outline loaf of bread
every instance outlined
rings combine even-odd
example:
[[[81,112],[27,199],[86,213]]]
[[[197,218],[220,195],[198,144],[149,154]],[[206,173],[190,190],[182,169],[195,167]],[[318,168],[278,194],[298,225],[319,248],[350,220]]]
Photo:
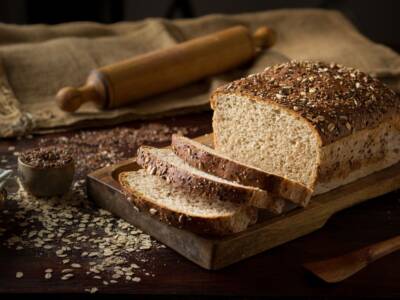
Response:
[[[335,64],[328,64],[317,62],[291,62],[267,68],[262,72],[233,82],[218,89],[211,95],[211,104],[214,111],[213,123],[215,150],[233,159],[303,184],[314,190],[314,194],[322,193],[395,164],[400,160],[400,127],[399,120],[400,103],[398,95],[376,79],[360,71]]]

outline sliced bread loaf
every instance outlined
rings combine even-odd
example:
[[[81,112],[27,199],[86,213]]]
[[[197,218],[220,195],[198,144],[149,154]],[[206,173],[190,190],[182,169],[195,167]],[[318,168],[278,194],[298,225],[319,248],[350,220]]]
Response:
[[[233,82],[216,90],[211,97],[211,105],[214,110],[213,119],[214,143],[216,151],[230,158],[301,183],[314,190],[314,194],[323,193],[388,167],[400,161],[400,100],[398,95],[378,80],[363,72],[336,64],[330,64],[315,62],[290,62],[268,68],[264,71]]]
[[[124,172],[119,175],[119,180],[122,186],[138,209],[147,211],[155,217],[166,223],[201,234],[220,235],[225,235],[239,232],[244,230],[251,224],[255,223],[257,218],[257,209],[228,202],[208,199],[199,195],[189,195],[182,190],[171,185],[159,177],[154,175],[148,174],[145,170],[141,170],[129,172]]]
[[[200,194],[208,198],[248,205],[267,209],[274,213],[281,213],[285,205],[284,199],[275,199],[267,192],[258,188],[239,184],[207,173],[197,169],[187,164],[170,150],[143,146],[138,149],[137,163],[144,168],[147,168],[151,174],[155,174],[162,177],[169,183],[193,193]]]
[[[255,167],[252,167],[231,159],[200,143],[185,137],[177,135],[172,135],[172,148],[175,154],[190,165],[208,173],[221,177],[225,179],[237,182],[243,185],[253,186],[265,190],[278,197],[281,197],[303,206],[307,205],[313,191],[301,184],[293,181],[264,171]]]

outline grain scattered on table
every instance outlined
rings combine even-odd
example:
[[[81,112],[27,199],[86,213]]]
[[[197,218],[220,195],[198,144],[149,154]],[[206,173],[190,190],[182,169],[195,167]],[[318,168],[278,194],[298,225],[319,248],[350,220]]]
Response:
[[[152,123],[133,128],[118,127],[111,129],[79,132],[70,136],[40,137],[28,142],[41,147],[51,146],[70,153],[76,163],[76,175],[70,193],[63,196],[44,199],[35,197],[27,193],[17,181],[17,192],[9,194],[9,201],[12,205],[0,211],[0,243],[10,249],[25,250],[34,256],[54,256],[60,265],[66,267],[57,272],[60,280],[74,280],[74,274],[80,276],[85,275],[98,280],[105,286],[123,281],[140,281],[140,276],[148,272],[149,261],[145,253],[151,249],[157,249],[165,247],[137,228],[122,220],[116,218],[106,211],[98,208],[87,198],[85,180],[86,174],[99,168],[113,164],[133,156],[141,144],[157,145],[161,143],[167,144],[174,133],[190,135],[199,129],[175,126],[170,127],[162,124]],[[8,147],[9,154],[1,157],[0,167],[7,168],[17,160],[11,154],[20,152],[18,145]],[[55,273],[47,266],[43,271],[44,281],[55,277]],[[23,272],[17,272],[15,276],[22,279]]]
[[[66,274],[61,277],[61,280],[68,280],[74,277],[74,274],[70,273]]]
[[[98,290],[98,288],[97,287],[93,287],[91,288],[86,288],[85,291],[88,292],[92,294],[97,292]]]

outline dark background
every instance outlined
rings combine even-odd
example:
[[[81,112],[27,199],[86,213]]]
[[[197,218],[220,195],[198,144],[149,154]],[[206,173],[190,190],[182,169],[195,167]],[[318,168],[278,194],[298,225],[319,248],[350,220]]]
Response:
[[[51,24],[81,20],[108,23],[126,20],[137,20],[149,17],[182,18],[189,18],[214,13],[236,13],[283,8],[308,7],[335,9],[342,11],[363,33],[374,41],[388,45],[398,50],[400,49],[400,36],[399,32],[400,26],[400,1],[396,0],[365,1],[359,0],[229,0],[79,0],[55,0],[51,1],[35,0],[0,0],[0,22],[23,24],[44,23]]]

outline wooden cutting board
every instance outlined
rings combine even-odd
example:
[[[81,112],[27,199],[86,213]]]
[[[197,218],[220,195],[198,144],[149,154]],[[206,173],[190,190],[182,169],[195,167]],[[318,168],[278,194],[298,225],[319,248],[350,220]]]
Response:
[[[115,165],[109,166],[98,170],[88,175],[87,182],[89,196],[101,207],[124,219],[130,223],[140,228],[145,232],[190,260],[207,269],[219,269],[312,232],[322,227],[333,214],[344,209],[400,188],[400,163],[381,171],[321,195],[313,197],[310,204],[307,208],[294,208],[281,216],[261,215],[258,222],[243,232],[222,238],[212,238],[199,235],[167,225],[155,219],[147,212],[139,212],[135,210],[133,205],[126,199],[117,180],[119,173],[126,171],[136,170],[139,168],[134,158]],[[201,142],[211,144],[211,135],[196,138]]]

